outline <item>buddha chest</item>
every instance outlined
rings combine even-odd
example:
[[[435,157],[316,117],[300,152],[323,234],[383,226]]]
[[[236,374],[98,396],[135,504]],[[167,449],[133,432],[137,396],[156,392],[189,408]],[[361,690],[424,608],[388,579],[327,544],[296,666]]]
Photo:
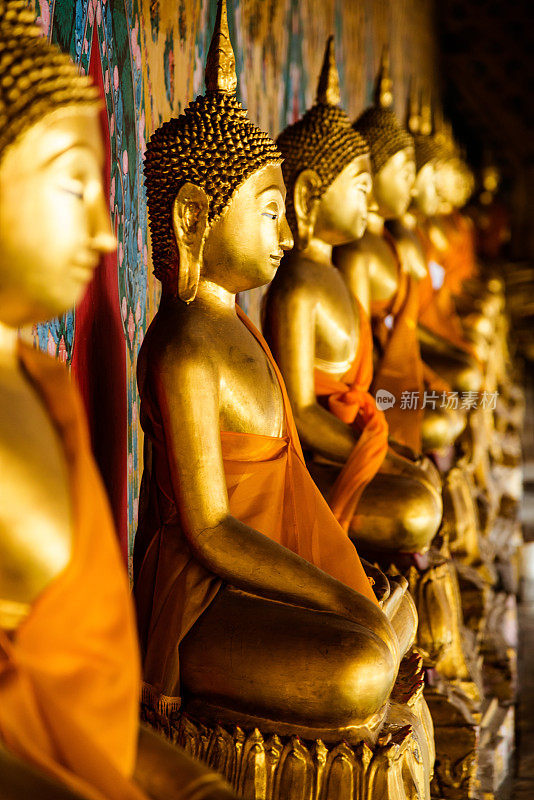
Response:
[[[316,366],[333,374],[343,375],[352,364],[356,355],[359,335],[359,318],[356,305],[341,275],[335,268],[318,268],[315,284],[317,294],[315,308],[315,348]]]
[[[218,343],[220,399],[220,426],[221,430],[273,436],[279,436],[283,433],[284,415],[283,400],[279,382],[273,368],[260,344],[237,317],[220,319],[216,325],[221,337]]]
[[[373,234],[365,235],[365,242],[361,243],[368,250],[369,282],[370,298],[372,302],[379,302],[391,299],[395,294],[398,288],[398,272],[399,266],[397,257],[390,245],[383,237]]]

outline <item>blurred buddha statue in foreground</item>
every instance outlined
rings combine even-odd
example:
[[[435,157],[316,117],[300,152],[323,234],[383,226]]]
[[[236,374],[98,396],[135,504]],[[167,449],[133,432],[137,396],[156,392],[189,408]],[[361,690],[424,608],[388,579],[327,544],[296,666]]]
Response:
[[[146,719],[230,775],[247,797],[311,798],[312,786],[329,785],[338,754],[355,767],[341,778],[339,798],[355,791],[352,775],[364,768],[364,783],[375,782],[369,796],[405,797],[401,767],[420,744],[399,732],[388,762],[378,742],[402,653],[410,646],[414,627],[414,609],[400,581],[391,593],[385,575],[374,570],[382,611],[354,548],[313,483],[303,459],[283,381],[262,337],[235,303],[235,293],[269,283],[293,241],[285,216],[285,193],[280,153],[273,140],[251,123],[236,97],[235,61],[228,33],[226,2],[219,2],[215,30],[207,58],[205,95],[193,100],[182,115],[160,126],[148,144],[145,166],[154,266],[163,288],[161,304],[145,338],[139,355],[138,378],[145,443],[145,464],[134,557],[135,591],[144,656],[144,704]],[[426,797],[431,752],[423,749],[421,793]],[[371,773],[351,746],[358,744],[373,762]],[[427,717],[413,713],[411,719],[420,728]],[[316,740],[309,750],[300,740]]]
[[[411,247],[400,247],[397,227],[405,223],[414,188],[416,175],[413,137],[402,127],[392,107],[393,98],[389,67],[389,56],[385,48],[376,84],[375,101],[359,118],[354,126],[369,142],[373,179],[373,193],[376,206],[369,216],[368,230],[360,240],[335,249],[334,258],[351,291],[362,303],[371,317],[375,336],[377,360],[372,392],[386,391],[396,399],[386,413],[391,436],[416,451],[441,449],[451,444],[461,430],[461,416],[456,412],[441,408],[439,403],[428,403],[423,407],[425,392],[440,397],[447,387],[422,360],[416,334],[417,319],[419,311],[419,282],[426,276],[427,268]]]
[[[103,486],[92,458],[83,407],[65,369],[47,356],[20,343],[17,328],[62,314],[79,300],[102,254],[115,248],[101,177],[103,161],[98,92],[63,53],[43,39],[25,2],[0,0],[0,462],[0,796],[5,800],[28,798],[75,800],[146,800],[150,798],[185,798],[193,785],[198,798],[231,798],[231,792],[220,779],[138,724],[140,674],[133,606]]]

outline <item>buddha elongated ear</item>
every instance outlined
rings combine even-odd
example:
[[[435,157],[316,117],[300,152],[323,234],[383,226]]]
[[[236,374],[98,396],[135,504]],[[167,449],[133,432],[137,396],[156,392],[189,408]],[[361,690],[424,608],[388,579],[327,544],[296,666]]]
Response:
[[[180,189],[173,205],[173,228],[179,252],[178,295],[182,301],[189,303],[196,297],[202,263],[204,245],[208,230],[208,220],[209,198],[203,189],[187,181]]]
[[[294,189],[294,207],[297,224],[298,238],[298,248],[304,250],[313,234],[318,211],[322,182],[318,174],[312,169],[306,169],[299,174],[295,182]]]

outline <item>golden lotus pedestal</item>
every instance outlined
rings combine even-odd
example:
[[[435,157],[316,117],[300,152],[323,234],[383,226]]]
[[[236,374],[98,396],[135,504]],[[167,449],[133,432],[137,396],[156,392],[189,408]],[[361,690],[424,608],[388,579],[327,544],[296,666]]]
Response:
[[[344,739],[341,731],[338,742],[306,739],[295,727],[295,732],[278,735],[270,723],[263,732],[259,727],[247,728],[231,723],[227,712],[215,710],[196,701],[192,712],[188,711],[187,700],[183,711],[164,716],[146,704],[142,705],[142,716],[152,727],[224,776],[240,797],[246,800],[368,800],[430,800],[430,782],[434,756],[432,723],[422,691],[423,683],[420,657],[412,654],[403,660],[394,690],[376,725],[369,728],[369,735],[350,742]]]

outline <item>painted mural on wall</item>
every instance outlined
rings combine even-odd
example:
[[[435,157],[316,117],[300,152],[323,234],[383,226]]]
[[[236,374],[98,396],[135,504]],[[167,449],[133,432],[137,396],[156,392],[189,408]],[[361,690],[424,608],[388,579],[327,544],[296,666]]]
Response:
[[[137,523],[137,501],[142,463],[142,451],[135,374],[137,354],[148,325],[157,308],[159,289],[151,271],[147,227],[146,202],[142,179],[142,162],[147,140],[157,125],[180,112],[191,98],[203,91],[203,68],[216,8],[216,0],[36,0],[44,35],[53,38],[87,73],[95,25],[105,92],[111,147],[110,208],[118,239],[118,289],[127,360],[128,424],[128,534],[131,547]],[[397,111],[403,115],[408,81],[412,74],[424,85],[435,84],[436,71],[431,0],[277,0],[228,0],[229,23],[237,58],[240,98],[252,119],[274,136],[312,104],[326,37],[335,33],[343,106],[355,118],[370,100],[380,52],[386,42],[390,47]],[[34,327],[33,336],[37,345],[69,364],[76,344],[76,317],[73,311],[58,321]],[[261,292],[257,290],[239,298],[256,322]]]

